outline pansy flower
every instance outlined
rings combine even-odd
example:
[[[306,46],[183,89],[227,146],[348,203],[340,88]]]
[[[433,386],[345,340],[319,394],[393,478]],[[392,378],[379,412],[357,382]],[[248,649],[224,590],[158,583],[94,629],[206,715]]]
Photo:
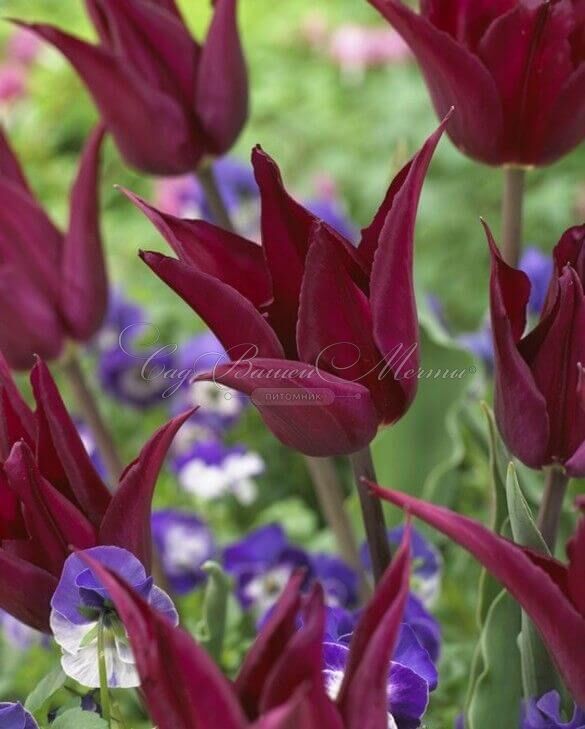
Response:
[[[585,729],[585,711],[575,707],[571,719],[566,719],[562,718],[561,698],[556,691],[550,691],[539,699],[534,699],[524,702],[521,721],[520,729]]]
[[[29,712],[25,710],[21,703],[15,703],[4,702],[0,704],[0,729],[39,729],[37,723]]]

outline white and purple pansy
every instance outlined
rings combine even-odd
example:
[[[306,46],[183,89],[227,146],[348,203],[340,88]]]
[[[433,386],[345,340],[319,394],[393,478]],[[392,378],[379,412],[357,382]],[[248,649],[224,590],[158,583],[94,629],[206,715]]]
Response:
[[[32,628],[18,620],[8,613],[0,609],[0,624],[3,636],[10,646],[21,651],[25,651],[36,645],[47,647],[50,641],[48,636]]]
[[[249,505],[257,499],[258,487],[255,479],[263,474],[266,465],[259,454],[249,450],[244,446],[227,446],[218,440],[212,439],[196,443],[187,451],[175,456],[172,461],[172,466],[176,473],[180,486],[187,492],[205,501],[214,500],[231,494],[242,505]]]
[[[81,554],[73,554],[66,560],[60,580],[51,602],[50,626],[56,641],[62,649],[62,667],[66,674],[83,685],[92,688],[99,687],[98,642],[103,641],[107,682],[110,687],[127,688],[138,686],[140,682],[126,632],[104,588],[84,561]],[[155,586],[138,559],[128,551],[114,546],[104,546],[86,550],[87,554],[123,578],[146,600],[169,619],[174,625],[178,625],[178,615],[171,600],[167,594]]]
[[[99,352],[107,351],[119,346],[121,336],[124,332],[124,341],[132,341],[140,336],[144,330],[144,325],[149,321],[146,312],[137,304],[129,300],[120,290],[112,289],[109,295],[108,309],[103,324],[90,345]]]
[[[540,698],[524,702],[522,710],[520,729],[585,729],[585,710],[575,707],[571,718],[563,718],[563,713],[560,695],[555,691],[551,691]]]
[[[388,691],[388,729],[414,729],[419,726],[428,706],[430,692],[437,687],[437,671],[433,662],[427,652],[420,644],[409,625],[403,624],[390,666],[387,683]],[[327,635],[324,644],[324,674],[326,691],[331,698],[336,698],[341,685],[349,653],[346,635],[341,643],[328,640]]]
[[[204,582],[205,574],[201,569],[203,564],[215,556],[216,548],[214,537],[207,524],[193,514],[176,510],[168,509],[154,512],[152,516],[152,528],[153,538],[164,573],[173,591],[179,595],[185,595]]]
[[[38,729],[38,724],[31,715],[20,703],[12,703],[4,702],[0,704],[0,729]]]

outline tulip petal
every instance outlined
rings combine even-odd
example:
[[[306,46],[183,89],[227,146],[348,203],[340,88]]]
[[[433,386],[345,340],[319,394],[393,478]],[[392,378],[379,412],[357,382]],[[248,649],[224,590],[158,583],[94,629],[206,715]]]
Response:
[[[27,540],[28,536],[21,508],[21,503],[18,497],[10,486],[4,472],[0,470],[0,537],[2,541],[9,540]],[[5,461],[9,454],[2,458]]]
[[[99,155],[105,132],[104,126],[100,124],[92,134],[85,148],[81,161],[79,171],[70,196],[70,223],[64,242],[62,268],[62,307],[72,335],[82,341],[88,340],[97,330],[101,324],[107,307],[108,293],[108,283],[99,223],[98,187],[99,165]]]
[[[242,237],[202,220],[186,220],[168,214],[156,209],[138,196],[127,190],[122,190],[135,206],[142,211],[172,248],[180,260],[206,274],[220,280],[233,288],[257,307],[264,305],[271,299],[271,284],[262,247]]]
[[[396,412],[403,412],[404,394],[401,386],[384,370],[385,362],[372,338],[372,318],[368,299],[352,281],[342,258],[343,252],[320,224],[315,224],[311,236],[311,246],[307,255],[300,300],[297,333],[298,349],[301,359],[336,374],[349,382],[358,383],[368,388],[381,421],[394,420]]]
[[[469,51],[444,32],[437,29],[425,18],[420,16],[398,0],[369,0],[403,37],[417,57],[439,117],[444,118],[451,108],[455,106],[455,113],[449,124],[448,132],[452,140],[464,153],[490,164],[501,164],[501,141],[503,129],[502,109],[495,82],[483,64]]]
[[[471,553],[512,595],[519,603],[538,629],[547,647],[577,704],[585,704],[585,668],[582,658],[585,653],[585,616],[579,614],[569,598],[530,555],[519,546],[490,531],[478,522],[441,507],[430,504],[405,494],[370,484],[372,491],[381,498],[394,504],[427,522]],[[555,560],[549,559],[552,564],[556,564]],[[541,563],[546,560],[541,556]]]
[[[296,620],[301,601],[300,589],[305,577],[303,573],[299,571],[293,575],[289,581],[270,616],[246,655],[236,678],[234,688],[247,715],[251,718],[255,717],[259,712],[260,697],[268,675],[282,651],[296,630]]]
[[[547,137],[552,113],[561,90],[568,81],[573,71],[569,38],[573,27],[573,11],[571,0],[561,0],[554,3],[516,3],[511,10],[494,21],[480,43],[479,54],[497,84],[504,112],[506,159],[510,162],[531,164],[540,159]],[[502,54],[503,48],[510,50]]]
[[[54,359],[60,355],[64,343],[62,325],[55,311],[26,276],[19,270],[9,267],[3,267],[0,271],[0,307],[2,314],[0,321],[0,348],[12,368],[19,370],[27,370],[33,365],[35,353],[47,359]]]
[[[50,601],[58,583],[57,578],[38,566],[10,554],[5,549],[0,549],[0,572],[2,576],[0,583],[0,608],[4,610],[28,626],[45,633],[50,634],[49,618],[50,610]]]
[[[541,164],[548,164],[558,159],[580,144],[585,136],[585,104],[581,103],[585,95],[585,63],[582,62],[561,90],[550,118],[546,139],[539,162]]]
[[[232,360],[245,356],[250,356],[250,351],[263,356],[278,357],[282,356],[282,348],[274,332],[266,320],[248,300],[232,287],[220,280],[178,260],[152,252],[146,252],[140,254],[145,263],[201,317],[215,334]]]
[[[410,370],[417,371],[419,364],[419,342],[418,321],[413,280],[413,252],[416,215],[424,181],[431,159],[450,117],[451,112],[425,143],[410,164],[400,190],[396,190],[394,199],[379,234],[379,240],[373,263],[370,286],[370,297],[373,325],[374,341],[391,371],[396,359]],[[384,422],[391,423],[401,417],[414,397],[418,382],[417,376],[401,376],[392,394],[392,402],[385,413]],[[403,396],[399,399],[395,393],[400,387]],[[388,372],[385,379],[391,379]]]
[[[486,30],[494,20],[512,8],[518,0],[475,0],[471,2],[460,2],[460,0],[421,0],[421,13],[436,27],[448,33],[455,39],[472,50],[476,50],[477,45]]]
[[[36,414],[38,425],[37,452],[36,457],[41,471],[49,481],[66,495],[72,494],[85,515],[94,526],[98,527],[110,502],[110,493],[97,473],[80,437],[78,431],[67,410],[56,385],[45,363],[38,359],[31,373],[31,383],[37,406]]]
[[[22,443],[16,443],[4,465],[5,472],[11,487],[24,505],[24,518],[28,534],[33,542],[39,547],[39,554],[42,560],[42,566],[56,576],[60,575],[63,564],[69,553],[67,541],[44,500],[40,484],[41,477],[29,447]]]
[[[325,691],[322,672],[323,668],[323,651],[322,647],[325,619],[322,585],[317,584],[313,587],[303,611],[303,626],[291,636],[287,644],[283,645],[281,653],[268,677],[262,693],[261,711],[267,711],[285,703],[295,690],[307,686],[308,709],[310,706],[311,724],[329,729],[343,729],[343,725],[337,709]]]
[[[549,421],[544,397],[539,391],[528,366],[518,351],[516,343],[521,336],[525,325],[525,313],[530,291],[530,284],[525,274],[510,267],[502,259],[488,226],[484,223],[491,254],[490,306],[495,355],[495,410],[498,426],[507,445],[514,454],[527,465],[538,468],[546,461],[549,435]]]
[[[86,554],[79,554],[107,590],[126,629],[141,680],[141,686],[152,720],[159,729],[245,729],[247,723],[233,693],[232,687],[205,651],[182,629],[174,627],[168,619],[156,611],[144,600],[122,579]]]
[[[299,299],[303,276],[305,257],[308,251],[310,232],[316,218],[287,193],[278,167],[272,158],[258,146],[252,151],[252,162],[261,197],[261,229],[262,241],[273,284],[274,300],[268,310],[270,321],[277,332],[288,357],[296,357],[296,330]]]
[[[0,178],[8,180],[28,194],[32,194],[23,170],[18,159],[14,153],[2,129],[0,127]]]
[[[248,114],[248,78],[245,60],[237,27],[236,10],[236,0],[216,0],[213,16],[200,58],[196,91],[196,112],[204,130],[213,143],[213,152],[217,155],[224,154],[233,145],[245,124]]]
[[[585,518],[582,517],[578,524],[576,533],[570,541],[567,549],[569,558],[568,579],[568,590],[572,600],[583,616],[585,616]]]
[[[376,433],[378,420],[369,392],[365,387],[336,377],[303,362],[278,359],[252,358],[217,367],[213,372],[201,375],[196,380],[211,380],[249,395],[269,428],[284,444],[308,455],[319,457],[348,454],[360,450],[371,442]]]
[[[174,437],[183,424],[193,415],[197,408],[193,408],[176,417],[157,430],[142,449],[137,459],[127,467],[121,477],[119,486],[112,498],[99,530],[99,544],[123,547],[135,555],[149,572],[152,558],[151,519],[151,505],[156,482],[169,448]]]
[[[92,95],[109,130],[113,135],[122,154],[129,164],[152,174],[168,175],[179,174],[195,169],[203,153],[203,149],[196,140],[184,111],[174,99],[156,89],[146,85],[143,80],[106,50],[82,41],[49,25],[17,23],[34,32],[60,50],[72,64]]]
[[[373,597],[364,610],[352,636],[349,655],[338,699],[338,705],[344,718],[345,726],[349,729],[374,729],[386,725],[388,712],[388,674],[390,663],[399,635],[409,591],[411,558],[410,551],[411,529],[407,526],[399,549],[377,588]]]
[[[21,434],[19,437],[31,442],[34,436],[35,430],[35,421],[33,413],[26,402],[21,395],[13,380],[8,364],[2,352],[0,352],[0,384],[6,400],[10,401],[12,409],[20,422],[20,428]],[[0,409],[0,428],[6,430],[1,423],[1,419],[5,417],[2,409]],[[10,448],[14,442],[9,442]],[[7,453],[3,458],[7,457]]]

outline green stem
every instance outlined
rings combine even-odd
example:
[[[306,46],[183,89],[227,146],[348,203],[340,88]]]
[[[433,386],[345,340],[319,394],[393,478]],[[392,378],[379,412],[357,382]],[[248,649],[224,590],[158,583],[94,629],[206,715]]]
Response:
[[[225,205],[216,180],[211,162],[205,162],[197,169],[196,174],[203,189],[205,195],[206,201],[213,216],[215,223],[230,232],[236,232],[228,211]]]
[[[504,187],[502,203],[502,251],[504,259],[510,266],[517,267],[521,256],[523,232],[522,228],[523,214],[523,204],[525,181],[525,169],[517,167],[506,167],[503,172],[504,176]]]
[[[546,477],[544,494],[540,506],[537,523],[539,529],[551,553],[554,554],[563,503],[569,481],[569,477],[561,466],[553,465],[548,470]]]
[[[375,582],[379,582],[391,561],[391,553],[382,505],[380,500],[371,494],[367,486],[363,483],[363,479],[376,481],[376,476],[370,448],[366,448],[351,455],[350,459],[358,492],[370,555]]]
[[[98,634],[97,638],[98,656],[98,664],[100,687],[100,700],[103,720],[104,718],[108,725],[111,729],[111,712],[110,697],[107,676],[105,642],[103,618],[100,618],[98,624]]]

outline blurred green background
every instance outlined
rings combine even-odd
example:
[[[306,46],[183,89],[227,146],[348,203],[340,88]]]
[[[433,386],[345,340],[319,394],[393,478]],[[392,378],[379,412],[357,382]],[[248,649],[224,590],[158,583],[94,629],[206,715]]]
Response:
[[[251,72],[251,119],[233,153],[244,160],[257,142],[279,161],[287,186],[300,196],[311,196],[317,176],[331,174],[351,218],[360,226],[368,224],[392,176],[438,124],[416,65],[408,60],[352,75],[343,72],[328,56],[325,47],[311,47],[306,38],[306,28],[323,26],[331,31],[345,24],[384,25],[365,0],[298,0],[277,4],[272,0],[240,0],[241,31]],[[437,150],[424,190],[416,233],[416,279],[421,305],[427,293],[442,299],[448,320],[460,331],[477,328],[485,317],[488,274],[488,252],[478,216],[483,216],[498,232],[501,179],[499,170],[481,167],[459,154],[445,137]],[[416,404],[399,426],[380,435],[374,448],[381,483],[429,496],[481,517],[485,514],[487,473],[485,434],[478,403],[489,391],[481,376],[469,376],[460,382],[434,381],[422,384]],[[1,118],[36,190],[55,220],[64,223],[68,208],[67,193],[82,144],[97,117],[89,97],[64,59],[47,47],[28,77],[28,97],[0,108]],[[136,257],[137,248],[165,250],[165,245],[149,224],[113,186],[118,183],[149,197],[152,193],[152,182],[126,169],[108,141],[103,186],[103,222],[112,281],[148,309],[168,344],[185,339],[201,327],[192,314]],[[299,458],[276,443],[251,412],[234,437],[261,452],[269,465],[259,505],[250,513],[234,515],[217,506],[205,515],[225,540],[254,525],[276,519],[283,522],[291,535],[307,546],[331,546],[331,539],[319,529],[308,479]],[[438,729],[450,727],[463,702],[475,631],[474,604],[479,569],[460,551],[437,540],[445,549],[446,575],[438,613],[443,623],[445,641],[439,690],[433,695],[426,726]],[[525,240],[549,252],[564,229],[582,217],[584,148],[551,168],[532,172],[528,179]],[[80,0],[0,0],[1,16],[48,21],[88,38],[91,32]],[[162,409],[143,418],[105,399],[103,405],[128,460],[164,416]],[[430,324],[423,335],[424,364],[434,367],[474,368],[471,356],[453,346]],[[47,656],[36,650],[25,666],[16,656],[4,664],[1,694],[14,697],[14,690],[26,692],[47,667]],[[178,0],[196,35],[202,35],[209,18],[208,0]],[[168,475],[161,480],[157,503],[176,503],[176,491]],[[0,44],[8,36],[10,25],[1,23]],[[399,514],[389,511],[390,520],[397,521]]]

